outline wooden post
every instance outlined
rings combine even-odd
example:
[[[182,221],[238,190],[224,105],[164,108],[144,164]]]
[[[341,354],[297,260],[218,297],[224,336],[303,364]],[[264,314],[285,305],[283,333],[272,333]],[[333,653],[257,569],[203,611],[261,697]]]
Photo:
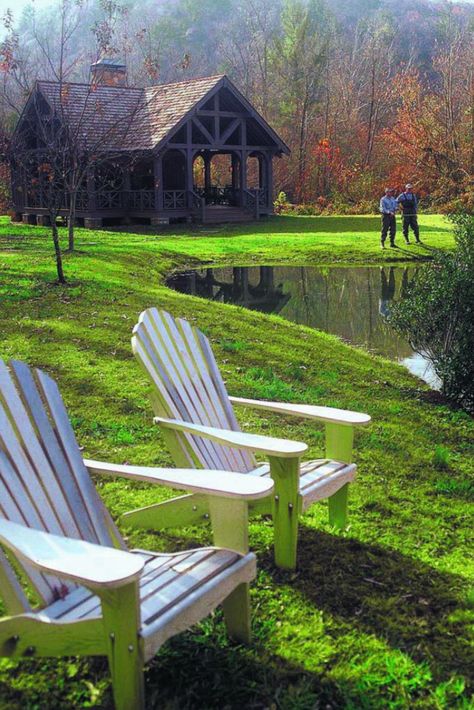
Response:
[[[246,144],[247,140],[246,123],[246,119],[242,119],[241,124],[241,139],[242,149],[240,153],[240,204],[243,208],[245,205],[245,191],[247,188],[247,153]]]
[[[87,184],[87,209],[89,213],[96,211],[97,207],[96,182],[95,184],[95,171],[94,166],[89,166],[87,170],[86,182]]]
[[[274,537],[275,563],[278,567],[286,569],[295,569],[296,565],[298,526],[298,520],[300,503],[299,488],[299,473],[300,461],[298,457],[290,458],[269,457],[270,473],[275,485],[273,507]]]
[[[266,191],[267,199],[267,205],[270,211],[273,212],[273,159],[273,155],[271,154],[267,156],[267,182]]]
[[[163,157],[160,153],[159,155],[155,156],[153,163],[154,179],[154,187],[155,207],[155,211],[159,212],[163,211]]]
[[[332,423],[326,423],[325,427],[326,433],[326,457],[338,461],[345,463],[352,463],[353,434],[353,427],[349,426]],[[340,529],[345,527],[347,519],[348,489],[349,484],[346,484],[328,499],[329,510],[329,520],[330,524]]]
[[[193,208],[193,198],[192,194],[194,185],[193,174],[193,161],[192,136],[192,124],[189,120],[186,127],[187,137],[187,145],[185,153],[186,157],[186,179],[187,201],[188,210]]]
[[[220,108],[219,95],[217,91],[214,97],[214,109],[215,113],[214,120],[214,139],[216,143],[220,140],[220,131],[219,114]]]
[[[205,194],[206,199],[209,194],[211,186],[211,165],[212,157],[208,151],[203,152],[204,168],[204,182]]]
[[[231,549],[242,554],[248,553],[248,505],[246,501],[209,496],[209,503],[214,545]],[[251,635],[250,620],[250,601],[248,584],[241,584],[227,597],[223,603],[224,616],[228,633],[231,638],[244,643],[249,643]]]
[[[260,154],[259,153],[257,157],[258,163],[258,171],[259,183],[258,185],[259,189],[263,188],[265,183],[265,173],[264,156]]]
[[[109,663],[112,677],[115,706],[117,710],[141,710],[145,707],[143,669],[144,664],[143,651],[143,642],[139,635],[140,621],[140,602],[137,582],[133,582],[116,589],[107,590],[100,590],[104,628],[108,650]]]
[[[131,188],[131,180],[130,169],[128,165],[125,165],[123,169],[123,185],[122,202],[122,206],[129,211],[130,211],[131,200],[130,196]]]
[[[237,192],[239,187],[239,158],[236,153],[232,152],[231,156],[232,176],[232,198],[233,204],[238,204],[239,202],[238,196]]]

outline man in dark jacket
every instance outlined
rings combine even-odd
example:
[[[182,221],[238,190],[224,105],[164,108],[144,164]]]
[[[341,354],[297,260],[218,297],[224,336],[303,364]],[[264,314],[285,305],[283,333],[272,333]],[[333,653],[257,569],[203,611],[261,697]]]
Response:
[[[403,233],[406,243],[409,244],[409,228],[411,227],[415,236],[416,243],[420,243],[419,232],[419,227],[417,217],[418,199],[413,190],[413,185],[409,183],[405,187],[405,191],[401,193],[397,199],[397,202],[401,207],[403,214]]]

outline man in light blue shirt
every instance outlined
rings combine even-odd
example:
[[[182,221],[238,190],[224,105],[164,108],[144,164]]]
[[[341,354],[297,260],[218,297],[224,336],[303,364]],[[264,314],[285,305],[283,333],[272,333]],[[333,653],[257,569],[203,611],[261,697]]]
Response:
[[[385,195],[381,198],[379,207],[382,219],[381,242],[381,247],[385,249],[385,242],[388,232],[390,237],[390,246],[395,247],[396,224],[395,213],[398,208],[398,204],[395,198],[393,188],[385,188]]]

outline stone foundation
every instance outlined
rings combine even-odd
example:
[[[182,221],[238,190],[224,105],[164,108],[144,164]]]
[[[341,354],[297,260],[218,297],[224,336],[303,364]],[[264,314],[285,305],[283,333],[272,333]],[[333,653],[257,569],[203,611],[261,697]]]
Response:
[[[155,216],[150,218],[150,225],[153,226],[162,226],[169,225],[169,217],[163,217]]]
[[[85,217],[84,220],[84,227],[87,229],[101,229],[102,227],[102,218],[94,217]]]

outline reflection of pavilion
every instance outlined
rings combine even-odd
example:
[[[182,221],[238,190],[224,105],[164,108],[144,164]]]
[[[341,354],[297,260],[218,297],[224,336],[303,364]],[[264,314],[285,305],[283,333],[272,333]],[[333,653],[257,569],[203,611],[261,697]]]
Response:
[[[213,269],[207,269],[203,274],[195,271],[181,273],[175,275],[168,280],[168,284],[180,292],[226,303],[231,303],[267,313],[278,313],[290,299],[291,294],[284,294],[281,285],[275,287],[274,280],[274,268],[268,266],[252,267],[259,268],[259,278],[258,283],[254,285],[249,282],[249,267],[233,267],[232,272],[232,281],[217,280]]]

